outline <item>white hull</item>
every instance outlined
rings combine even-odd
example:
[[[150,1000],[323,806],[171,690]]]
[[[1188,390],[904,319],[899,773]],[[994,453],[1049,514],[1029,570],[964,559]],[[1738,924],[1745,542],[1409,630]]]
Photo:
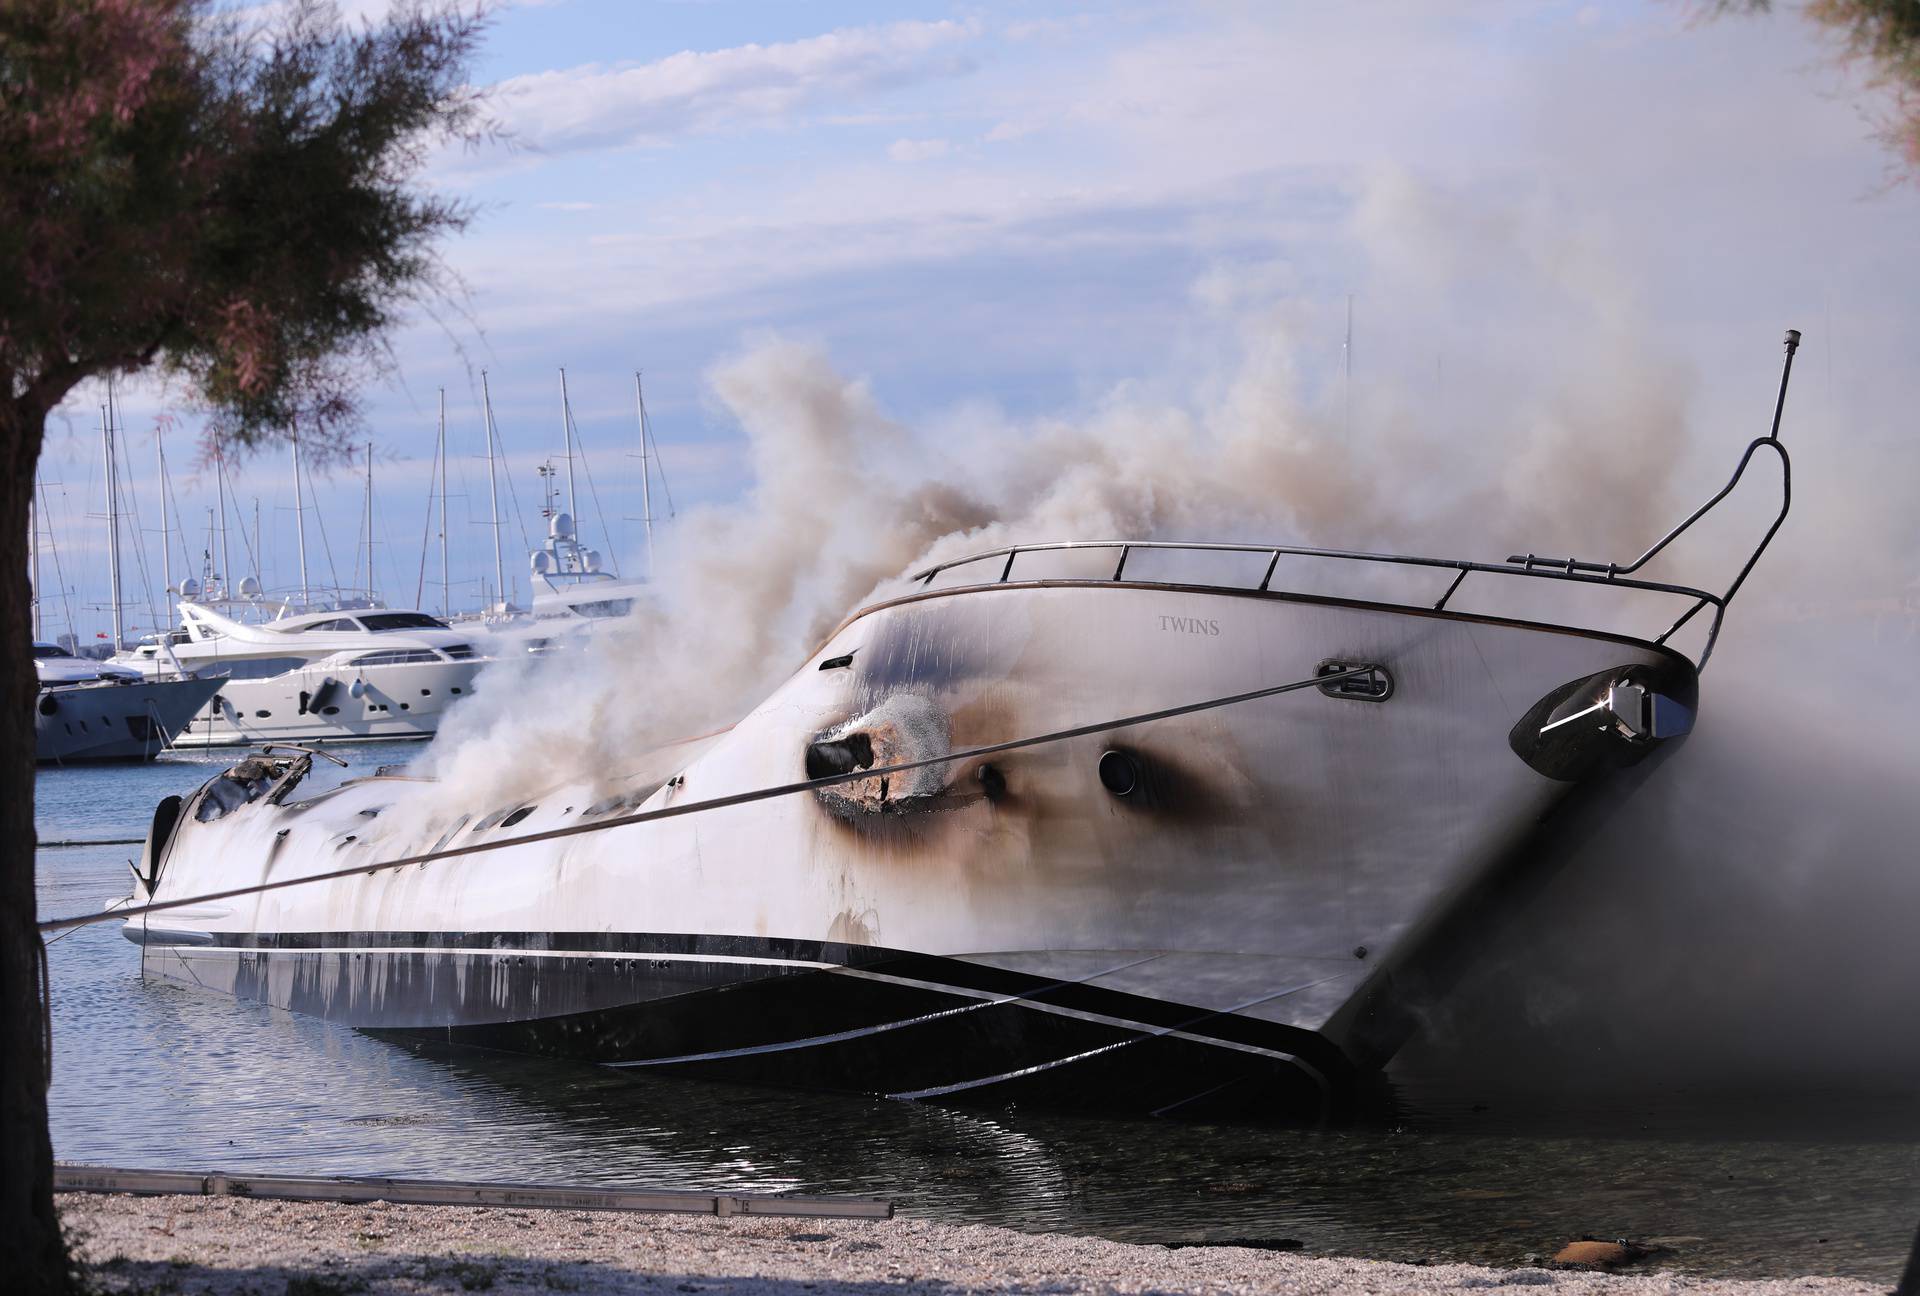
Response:
[[[211,681],[178,681],[109,682],[43,687],[36,698],[36,760],[43,765],[98,761],[149,760],[178,743],[176,736],[218,685]]]
[[[381,665],[361,669],[315,666],[264,679],[226,680],[215,697],[195,716],[175,742],[180,747],[248,746],[269,743],[312,743],[423,739],[433,736],[448,709],[473,692],[475,679],[486,661],[478,660]]]
[[[1345,1036],[1364,987],[1417,952],[1419,926],[1486,881],[1574,785],[1536,772],[1513,745],[1544,698],[1572,682],[1633,669],[1689,691],[1693,668],[1670,650],[1577,631],[1330,600],[1110,582],[1033,582],[927,594],[862,612],[733,730],[696,749],[668,750],[614,786],[547,788],[520,805],[472,805],[460,819],[402,833],[388,811],[418,786],[409,779],[364,779],[301,804],[252,804],[206,824],[188,814],[165,847],[156,898],[164,900],[467,843],[806,779],[809,747],[864,725],[884,750],[877,763],[983,745],[1300,679],[1328,660],[1382,664],[1394,680],[1384,703],[1305,692],[948,766],[923,785],[905,774],[886,794],[862,784],[288,890],[130,925],[151,973],[345,1021],[641,1066],[929,1097],[1095,1101],[1193,1114],[1219,1107],[1300,1114],[1335,1101],[1364,1052]],[[1098,772],[1105,751],[1124,753],[1138,785],[1116,796]]]

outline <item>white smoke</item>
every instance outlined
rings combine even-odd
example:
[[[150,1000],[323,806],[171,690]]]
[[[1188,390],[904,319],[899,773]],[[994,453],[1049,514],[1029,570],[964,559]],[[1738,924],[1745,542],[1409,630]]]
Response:
[[[656,602],[595,638],[585,657],[490,670],[481,696],[457,711],[422,763],[445,782],[418,809],[496,806],[570,778],[610,785],[655,745],[729,724],[766,694],[853,609],[920,564],[1012,542],[1104,537],[1301,542],[1495,559],[1520,550],[1624,561],[1719,486],[1744,441],[1767,430],[1779,357],[1779,320],[1756,321],[1738,372],[1702,374],[1649,321],[1629,254],[1545,201],[1491,213],[1393,173],[1378,178],[1359,203],[1351,232],[1365,256],[1361,379],[1340,382],[1344,302],[1286,292],[1294,277],[1223,269],[1197,285],[1191,330],[1209,360],[1118,387],[1077,416],[1015,418],[982,401],[910,429],[815,344],[758,339],[710,372],[712,394],[745,435],[753,486],[738,503],[685,514],[663,549]],[[1763,1077],[1787,1064],[1876,1073],[1920,1066],[1913,1034],[1896,1058],[1868,1023],[1910,1019],[1920,944],[1904,938],[1917,887],[1908,859],[1920,822],[1906,784],[1920,754],[1902,674],[1916,650],[1912,517],[1889,501],[1911,500],[1920,469],[1902,437],[1877,441],[1837,426],[1804,375],[1789,406],[1785,438],[1802,455],[1798,510],[1729,618],[1727,651],[1706,677],[1702,729],[1539,905],[1535,924],[1494,953],[1425,1054],[1445,1067],[1539,1067],[1542,1047],[1572,1043],[1571,1072],[1590,1066],[1596,1040],[1618,1074]],[[1772,516],[1776,470],[1764,463],[1727,510],[1645,574],[1714,587],[1725,583]],[[1778,1049],[1783,1024],[1802,1032],[1809,1048]]]
[[[656,745],[726,726],[761,698],[858,605],[914,567],[1009,543],[1088,538],[1278,541],[1503,557],[1515,543],[1609,558],[1637,551],[1674,516],[1666,479],[1688,440],[1689,374],[1653,351],[1624,281],[1546,209],[1471,220],[1458,205],[1396,173],[1378,178],[1356,210],[1353,232],[1406,319],[1441,317],[1491,261],[1500,265],[1501,296],[1552,321],[1550,343],[1519,327],[1486,330],[1513,347],[1507,363],[1467,372],[1450,405],[1474,411],[1470,426],[1447,427],[1425,393],[1378,374],[1352,387],[1325,377],[1340,337],[1339,303],[1200,286],[1196,325],[1224,339],[1224,355],[1191,371],[1118,387],[1078,417],[1013,418],[978,402],[912,430],[886,415],[865,382],[844,376],[821,346],[782,337],[759,338],[709,372],[712,394],[745,435],[752,486],[738,503],[685,513],[663,545],[654,602],[595,637],[586,655],[490,668],[479,697],[455,712],[421,766],[451,786],[461,807],[501,802],[573,778],[609,783]]]

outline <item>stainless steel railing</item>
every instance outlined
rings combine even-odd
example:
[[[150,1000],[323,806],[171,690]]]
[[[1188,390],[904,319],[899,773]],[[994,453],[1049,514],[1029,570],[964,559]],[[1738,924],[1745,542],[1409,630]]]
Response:
[[[1518,576],[1629,589],[1688,598],[1692,605],[1652,642],[1663,645],[1705,608],[1713,608],[1712,620],[1696,668],[1704,668],[1714,649],[1727,608],[1784,522],[1791,505],[1791,459],[1778,435],[1794,356],[1802,335],[1796,330],[1786,331],[1786,354],[1769,435],[1750,441],[1725,486],[1636,558],[1627,564],[1541,557],[1535,554],[1515,555],[1500,563],[1288,545],[1254,545],[1132,540],[1073,541],[1009,546],[968,555],[916,572],[909,578],[927,587],[943,572],[996,559],[1004,559],[994,584],[1011,581],[1016,560],[1023,554],[1077,550],[1105,550],[1119,553],[1109,582],[1122,582],[1129,557],[1137,550],[1166,550],[1270,555],[1264,574],[1255,590],[1267,593],[1282,556],[1456,570],[1456,576],[1432,608],[1443,611],[1470,573]],[[1733,493],[1761,447],[1773,450],[1781,460],[1781,505],[1772,522],[1727,589],[1719,594],[1690,586],[1636,579],[1632,576]],[[1199,582],[1194,586],[1242,591],[1249,587]]]

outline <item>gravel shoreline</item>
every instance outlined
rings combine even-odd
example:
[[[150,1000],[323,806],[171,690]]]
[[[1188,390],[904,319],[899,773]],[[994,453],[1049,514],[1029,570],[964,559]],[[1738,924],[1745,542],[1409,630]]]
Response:
[[[752,1296],[876,1296],[877,1292],[945,1294],[999,1291],[1067,1296],[1077,1293],[1365,1293],[1372,1296],[1478,1288],[1551,1289],[1585,1296],[1884,1296],[1885,1288],[1853,1279],[1704,1280],[1639,1267],[1617,1274],[1439,1264],[1428,1266],[1290,1255],[1236,1247],[1169,1248],[911,1220],[859,1221],[658,1215],[493,1208],[287,1202],[231,1198],[61,1194],[60,1211],[94,1290],[126,1296],[340,1296],[383,1292],[503,1296],[538,1293]]]

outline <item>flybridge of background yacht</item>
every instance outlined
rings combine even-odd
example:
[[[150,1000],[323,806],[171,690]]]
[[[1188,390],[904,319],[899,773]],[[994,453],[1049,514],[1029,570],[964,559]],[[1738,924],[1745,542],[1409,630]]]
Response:
[[[544,787],[510,803],[418,814],[419,779],[374,776],[300,798],[310,755],[268,752],[158,809],[124,931],[141,948],[145,973],[367,1028],[652,1070],[935,1099],[1112,1108],[1190,1116],[1319,1117],[1342,1109],[1406,1034],[1408,999],[1438,987],[1471,949],[1495,891],[1551,865],[1550,840],[1635,787],[1693,724],[1697,681],[1728,606],[1786,515],[1788,459],[1777,432],[1797,334],[1790,334],[1772,433],[1751,443],[1726,487],[1638,559],[1624,565],[1523,555],[1497,564],[1295,547],[1118,542],[1015,546],[926,569],[902,595],[856,611],[778,690],[726,732],[650,753],[616,776]],[[1725,499],[1763,448],[1780,456],[1784,492],[1778,516],[1725,592],[1643,580],[1634,574]],[[1463,584],[1666,600],[1679,610],[1651,639],[1463,605]],[[1355,574],[1328,592],[1290,575],[1297,565]],[[1435,586],[1417,599],[1357,574],[1373,570]],[[1672,643],[1708,611],[1697,661]]]

